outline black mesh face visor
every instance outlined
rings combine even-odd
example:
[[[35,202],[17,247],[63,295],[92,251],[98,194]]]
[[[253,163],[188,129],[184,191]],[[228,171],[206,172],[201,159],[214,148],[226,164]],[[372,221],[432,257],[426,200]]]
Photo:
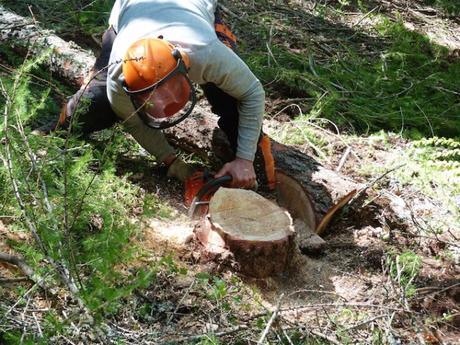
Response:
[[[196,103],[196,93],[192,83],[187,75],[187,68],[178,51],[175,49],[172,53],[177,61],[176,67],[162,79],[146,88],[134,91],[130,91],[125,83],[123,83],[123,90],[129,95],[136,112],[148,126],[157,129],[164,129],[175,125],[182,121],[191,114]]]

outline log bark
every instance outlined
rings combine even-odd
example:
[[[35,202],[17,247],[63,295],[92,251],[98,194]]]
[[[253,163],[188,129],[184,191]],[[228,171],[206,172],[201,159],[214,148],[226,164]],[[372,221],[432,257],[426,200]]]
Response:
[[[300,218],[306,225],[309,230],[304,236],[310,237],[312,232],[323,232],[334,215],[362,186],[336,172],[326,168],[314,159],[294,148],[272,140],[272,147],[278,173],[278,202],[288,208],[295,218]],[[51,54],[47,62],[50,69],[76,88],[81,86],[94,63],[95,58],[92,53],[84,50],[75,45],[64,41],[49,31],[40,29],[31,20],[20,17],[0,6],[0,40],[20,50],[39,54],[46,50],[50,50]],[[178,125],[164,132],[172,144],[188,152],[193,152],[217,166],[231,157],[231,151],[224,134],[217,127],[217,118],[205,107],[198,105],[194,115]]]
[[[88,75],[95,61],[95,57],[92,53],[81,48],[72,42],[67,42],[58,37],[51,30],[44,30],[34,23],[32,19],[22,17],[6,9],[0,5],[0,41],[20,54],[30,54],[35,57],[49,52],[44,62],[47,67],[60,79],[64,80],[75,86],[81,86]]]

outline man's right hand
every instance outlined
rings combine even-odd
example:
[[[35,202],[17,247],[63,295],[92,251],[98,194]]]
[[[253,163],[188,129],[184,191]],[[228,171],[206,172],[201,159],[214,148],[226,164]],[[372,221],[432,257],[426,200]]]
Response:
[[[253,163],[252,161],[240,158],[236,158],[236,159],[230,162],[225,164],[215,176],[217,178],[227,175],[233,176],[232,177],[231,187],[236,188],[254,188],[256,184],[256,176]]]

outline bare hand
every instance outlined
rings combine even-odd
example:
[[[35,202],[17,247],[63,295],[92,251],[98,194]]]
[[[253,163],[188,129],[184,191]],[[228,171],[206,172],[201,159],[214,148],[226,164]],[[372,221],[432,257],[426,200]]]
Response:
[[[222,168],[215,176],[216,179],[225,175],[232,175],[232,180],[231,187],[240,188],[254,188],[256,181],[256,176],[253,164],[253,162],[245,159],[237,158],[230,162],[225,164]]]

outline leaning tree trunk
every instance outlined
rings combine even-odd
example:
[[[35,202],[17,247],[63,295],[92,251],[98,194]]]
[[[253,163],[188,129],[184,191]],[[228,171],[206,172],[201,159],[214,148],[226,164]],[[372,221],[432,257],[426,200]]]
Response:
[[[324,167],[311,157],[292,147],[273,141],[272,146],[276,164],[278,184],[277,188],[279,204],[286,207],[290,211],[294,218],[300,218],[305,224],[306,231],[299,238],[311,236],[312,231],[322,234],[333,214],[348,201],[361,186],[341,175]],[[74,44],[67,43],[49,31],[39,29],[31,20],[20,17],[6,10],[0,6],[0,37],[2,41],[21,52],[31,52],[35,55],[47,50],[51,51],[46,63],[54,73],[76,87],[80,87],[84,81],[94,63],[95,58],[93,54],[78,47]],[[206,159],[220,157],[228,157],[230,152],[228,144],[222,132],[217,129],[216,117],[203,107],[197,105],[195,115],[178,125],[166,131],[167,136],[171,143],[186,151],[196,153]],[[210,156],[210,152],[217,153]]]

